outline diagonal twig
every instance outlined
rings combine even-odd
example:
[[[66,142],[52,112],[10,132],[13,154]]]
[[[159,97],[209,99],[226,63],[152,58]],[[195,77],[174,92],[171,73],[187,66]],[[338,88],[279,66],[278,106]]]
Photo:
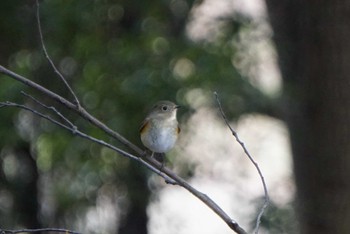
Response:
[[[51,117],[40,112],[32,108],[25,105],[20,104],[7,101],[8,102],[0,102],[0,108],[5,106],[10,107],[15,107],[29,111],[36,115],[49,121],[56,125],[69,131],[74,135],[76,135],[106,147],[109,148],[123,156],[137,161],[141,163],[154,172],[163,178],[164,178],[167,183],[172,184],[177,184],[174,180],[160,170],[155,167],[151,164],[143,159],[118,148],[104,141],[93,137],[87,134],[82,132],[56,109],[56,108],[48,106],[35,99],[35,98],[27,94],[24,94],[36,102],[40,105],[46,108],[51,110],[60,117],[64,119],[69,125],[69,127],[59,122]]]
[[[159,162],[150,157],[143,159],[130,154],[120,149],[101,140],[99,140],[79,131],[76,127],[69,127],[55,120],[49,116],[43,114],[27,106],[15,103],[9,102],[0,102],[0,106],[9,106],[16,107],[27,110],[43,118],[48,120],[57,125],[65,129],[70,131],[74,134],[92,141],[99,144],[107,147],[117,152],[122,155],[138,161],[142,163],[147,167],[159,175],[164,178],[167,183],[175,185],[179,185],[187,190],[199,199],[223,219],[230,228],[240,234],[246,234],[243,228],[240,227],[238,223],[231,218],[209,197],[205,194],[200,192],[187,183],[185,180],[178,176],[168,168],[161,166]],[[51,108],[45,105],[43,106],[49,108],[55,112],[59,112],[55,108]],[[162,168],[161,170],[154,167],[155,164],[157,168]],[[39,104],[42,103],[38,101]],[[34,99],[33,97],[30,98]]]
[[[257,217],[254,233],[258,233],[262,215],[265,211],[269,204],[269,197],[267,188],[265,180],[261,170],[260,169],[258,164],[253,158],[250,154],[245,145],[240,139],[236,131],[231,127],[223,110],[217,92],[214,92],[215,97],[221,114],[223,119],[238,143],[240,144],[244,152],[248,157],[255,167],[261,179],[264,191],[264,196],[265,198],[264,203]]]
[[[94,117],[83,108],[78,109],[75,105],[59,95],[28,79],[18,74],[11,71],[0,65],[0,73],[4,74],[20,82],[41,92],[46,96],[58,102],[64,106],[77,113],[83,118],[106,133],[115,139],[121,142],[125,145],[130,149],[134,150],[138,155],[143,155],[143,151],[138,147],[130,142],[122,136],[116,132],[109,128],[104,124]],[[183,179],[167,168],[165,166],[161,171],[174,181],[180,186],[184,188],[200,200],[218,215],[231,229],[237,233],[242,234],[246,233],[244,229],[235,221],[228,216],[214,201],[204,194],[197,190],[189,184]],[[150,157],[146,157],[142,158],[138,157],[136,158],[147,167],[149,168],[149,165],[159,169],[158,175],[161,168],[161,163]],[[2,104],[0,102],[0,107]]]
[[[49,90],[42,86],[12,71],[7,69],[0,65],[0,73],[4,74],[22,83],[39,91],[48,97],[58,102],[67,108],[72,110],[78,114],[93,125],[104,131],[108,135],[122,143],[124,145],[131,149],[138,154],[142,155],[143,151],[138,147],[129,141],[124,137],[118,133],[114,131],[108,127],[85,110],[83,107],[79,108],[74,104],[63,97],[50,90]]]
[[[43,228],[39,229],[30,229],[12,230],[8,230],[0,229],[0,234],[9,234],[26,233],[34,233],[49,232],[53,232],[69,234],[81,234],[81,233],[73,231],[67,230],[68,229],[52,228]]]
[[[62,119],[70,126],[73,128],[76,128],[76,126],[68,119],[64,116],[58,111],[57,110],[54,106],[48,106],[38,100],[32,96],[28,94],[23,91],[21,91],[21,95],[22,94],[27,97],[33,100],[33,101],[41,106],[45,107],[45,108],[50,110],[52,111]]]
[[[51,59],[47,51],[44,41],[41,27],[40,16],[40,6],[38,0],[36,0],[37,11],[36,12],[36,16],[38,28],[40,39],[41,45],[46,58],[54,71],[65,85],[73,97],[74,98],[74,102],[77,106],[79,109],[81,107],[79,100],[70,86],[62,74],[56,67],[52,60]]]

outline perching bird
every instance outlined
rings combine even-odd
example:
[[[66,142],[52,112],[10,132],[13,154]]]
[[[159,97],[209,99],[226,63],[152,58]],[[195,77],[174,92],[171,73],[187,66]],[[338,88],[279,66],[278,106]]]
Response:
[[[177,140],[180,130],[176,116],[179,106],[172,102],[168,101],[160,101],[155,104],[142,123],[140,130],[141,140],[143,144],[147,148],[152,151],[152,157],[156,153],[165,153],[173,148]]]

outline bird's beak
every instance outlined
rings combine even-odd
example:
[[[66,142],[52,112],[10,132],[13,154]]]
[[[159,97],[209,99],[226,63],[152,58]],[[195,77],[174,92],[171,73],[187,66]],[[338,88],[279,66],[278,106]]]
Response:
[[[176,105],[175,108],[175,109],[179,109],[181,106],[180,105]]]

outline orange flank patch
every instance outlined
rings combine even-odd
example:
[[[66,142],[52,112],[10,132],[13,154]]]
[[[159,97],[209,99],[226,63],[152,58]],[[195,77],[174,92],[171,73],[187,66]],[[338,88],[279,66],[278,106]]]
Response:
[[[139,131],[140,131],[141,134],[148,130],[150,126],[149,120],[148,122],[147,120],[143,122],[141,126]]]
[[[181,131],[180,127],[177,127],[177,133],[178,135]]]

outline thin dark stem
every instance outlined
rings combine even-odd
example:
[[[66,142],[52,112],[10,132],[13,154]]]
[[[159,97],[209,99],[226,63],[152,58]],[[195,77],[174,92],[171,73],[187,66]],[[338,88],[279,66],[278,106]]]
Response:
[[[262,216],[269,204],[269,197],[267,188],[265,180],[262,172],[260,169],[258,164],[253,158],[247,149],[244,143],[240,139],[236,131],[231,127],[223,110],[217,92],[214,92],[215,97],[220,111],[223,118],[226,124],[235,138],[238,143],[240,144],[244,152],[248,157],[255,167],[261,179],[264,191],[264,196],[265,198],[264,203],[257,217],[254,233],[258,233]]]
[[[47,51],[44,41],[41,27],[40,16],[40,6],[38,0],[36,0],[37,11],[36,12],[36,16],[38,28],[40,39],[41,45],[46,58],[54,71],[65,85],[66,87],[74,98],[74,102],[75,102],[78,108],[80,108],[80,103],[77,97],[72,89],[64,77],[59,71],[51,59]]]
[[[180,186],[184,188],[191,193],[205,204],[212,210],[234,231],[239,234],[246,234],[246,231],[241,227],[239,225],[236,221],[229,217],[229,215],[209,197],[205,194],[195,189],[188,183],[183,179],[182,178],[177,176],[174,172],[169,169],[165,167],[164,167],[162,171],[171,178],[173,178]]]
[[[130,154],[118,148],[103,141],[90,136],[78,130],[76,126],[73,125],[69,127],[55,120],[49,116],[43,114],[27,106],[15,103],[9,102],[0,102],[0,106],[17,107],[31,112],[65,129],[70,131],[76,135],[94,142],[107,147],[117,152],[122,155],[142,163],[150,169],[165,179],[166,182],[170,184],[177,184],[183,187],[194,195],[202,201],[225,221],[232,229],[241,234],[245,234],[246,232],[218,206],[212,199],[205,194],[200,192],[189,185],[186,181],[179,177],[174,173],[166,167],[162,167],[159,162],[150,157],[143,159]],[[35,99],[29,95],[31,99],[36,100],[37,103],[55,112],[58,116],[62,116],[56,109],[45,105]],[[162,170],[156,169],[153,165],[159,168],[162,168]]]
[[[23,91],[21,91],[22,94],[27,97],[31,99],[36,103],[52,111],[62,119],[70,126],[73,128],[76,128],[73,123],[64,116],[58,111],[57,110],[56,108],[52,106],[48,106],[38,100],[32,96],[28,94]]]
[[[61,123],[49,116],[41,113],[28,106],[10,102],[0,102],[0,107],[8,106],[9,107],[15,107],[23,109],[31,112],[36,115],[49,121],[56,125],[69,131],[73,134],[91,141],[111,149],[116,152],[123,156],[137,161],[141,163],[154,172],[165,179],[166,182],[170,184],[177,184],[172,178],[170,178],[148,162],[139,157],[138,157],[120,149],[102,140],[93,137],[82,132],[65,117],[53,107],[47,106],[28,94],[25,95],[29,97],[34,100],[40,105],[55,112],[55,114],[64,119],[69,125],[69,127]]]
[[[42,228],[40,229],[30,229],[12,230],[8,230],[0,229],[0,234],[9,234],[26,233],[34,233],[39,232],[37,233],[44,232],[50,232],[50,233],[54,232],[58,233],[75,234],[81,234],[81,233],[65,229],[55,228]]]
[[[78,109],[75,105],[57,94],[13,72],[7,69],[0,65],[0,72],[21,82],[41,92],[47,96],[57,101],[77,113],[82,117],[87,120],[94,125],[104,131],[109,135],[118,140],[131,149],[133,149],[139,156],[143,155],[143,151],[139,148],[128,141],[123,137],[117,133],[110,129],[104,124],[89,114],[86,110],[82,108]],[[157,174],[161,175],[161,172],[168,176],[171,180],[169,181],[176,181],[172,184],[177,184],[183,187],[191,193],[196,197],[202,201],[224,220],[227,225],[235,232],[241,234],[245,234],[244,229],[239,226],[238,223],[231,219],[217,204],[202,193],[195,189],[185,181],[170,170],[164,166],[160,173],[161,164],[154,159],[150,157],[145,157],[143,158],[137,157],[137,160],[148,163],[143,165],[149,168],[150,165],[158,169]]]
[[[30,80],[18,74],[11,71],[0,65],[0,73],[4,74],[11,77],[20,82],[39,91],[48,97],[58,102],[64,106],[75,112],[95,126],[102,130],[106,133],[126,146],[131,149],[139,155],[143,155],[143,151],[138,147],[119,134],[108,127],[100,121],[87,112],[83,107],[79,108],[71,102],[61,96]]]

